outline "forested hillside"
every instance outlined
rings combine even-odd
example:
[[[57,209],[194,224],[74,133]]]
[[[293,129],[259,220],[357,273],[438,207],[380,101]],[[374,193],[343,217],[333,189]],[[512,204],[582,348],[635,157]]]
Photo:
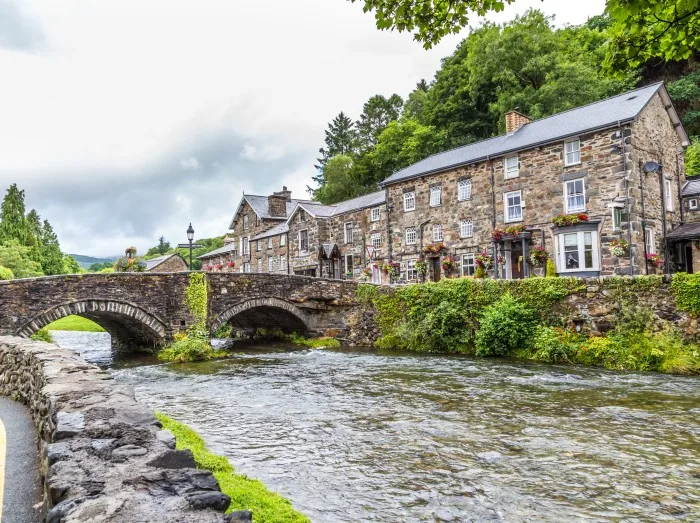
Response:
[[[700,69],[695,68],[696,51],[688,59],[668,61],[662,58],[649,58],[638,66],[630,66],[634,61],[610,60],[609,49],[616,34],[610,17],[606,15],[594,17],[581,26],[554,27],[554,20],[534,9],[506,24],[487,23],[471,31],[451,56],[445,58],[431,82],[422,80],[404,100],[398,95],[375,95],[366,102],[358,120],[341,111],[329,124],[316,166],[315,187],[308,188],[315,200],[329,204],[377,190],[377,184],[394,172],[434,153],[497,135],[504,131],[504,114],[513,108],[535,119],[599,100],[642,85],[661,80],[665,81],[689,134],[700,135]],[[688,150],[689,172],[700,171],[700,151],[696,144]]]

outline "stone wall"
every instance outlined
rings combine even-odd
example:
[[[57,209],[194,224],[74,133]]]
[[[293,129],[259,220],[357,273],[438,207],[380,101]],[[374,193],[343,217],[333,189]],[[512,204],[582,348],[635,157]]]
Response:
[[[0,337],[0,393],[28,405],[38,431],[46,517],[48,523],[71,522],[160,522],[164,521],[198,523],[223,521],[223,513],[231,500],[220,491],[217,481],[210,472],[196,469],[191,452],[175,450],[175,440],[170,432],[163,430],[151,411],[136,401],[132,388],[116,383],[107,372],[86,363],[75,353],[51,344],[10,337]]]
[[[165,273],[187,271],[189,270],[188,264],[185,260],[180,254],[176,253],[164,261],[153,268],[148,272],[154,272]]]

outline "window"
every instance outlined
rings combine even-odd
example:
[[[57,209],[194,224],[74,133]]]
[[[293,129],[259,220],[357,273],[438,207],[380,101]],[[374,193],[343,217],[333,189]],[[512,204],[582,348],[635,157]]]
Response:
[[[381,234],[379,233],[375,233],[371,235],[371,242],[374,249],[379,249],[381,246]]]
[[[505,219],[506,222],[521,221],[523,217],[522,208],[521,191],[516,191],[512,192],[504,193]]]
[[[380,207],[376,207],[371,209],[371,222],[375,222],[380,220]]]
[[[436,224],[437,225],[433,225],[432,231],[433,239],[434,242],[439,242],[443,241],[443,232],[442,225]]]
[[[407,246],[408,245],[412,245],[417,243],[417,236],[416,229],[414,228],[407,228],[405,232],[405,237]]]
[[[245,273],[250,273],[251,271],[250,263],[249,262],[245,262],[243,265],[242,270]]]
[[[260,217],[256,214],[256,226],[259,226],[261,222],[261,221]]]
[[[272,273],[274,269],[274,258],[271,256],[270,255],[267,259],[267,269],[268,273]]]
[[[353,226],[351,222],[346,222],[344,225],[344,243],[347,244],[352,244],[353,242]]]
[[[613,229],[616,230],[621,230],[622,220],[622,211],[623,211],[622,207],[613,207],[612,211],[613,213]]]
[[[257,243],[256,247],[258,252],[260,252],[262,249],[262,240],[257,240]]]
[[[349,254],[344,256],[345,271],[346,277],[348,279],[352,279],[354,272],[354,259],[352,254]]]
[[[287,264],[287,260],[286,256],[280,256],[279,258],[279,262],[280,272],[286,273],[288,270]]]
[[[698,209],[698,200],[696,199],[692,199],[688,200],[688,207],[690,210],[694,210]]]
[[[519,176],[519,160],[517,155],[513,156],[505,157],[504,166],[504,178],[506,179],[515,178]]]
[[[645,228],[645,236],[646,254],[656,254],[655,237],[653,228]]]
[[[273,247],[273,237],[268,237],[267,242],[267,247],[268,249],[272,249]]]
[[[240,240],[240,251],[242,256],[246,256],[249,255],[249,238],[247,237],[242,237]]]
[[[287,240],[287,236],[286,234],[282,234],[281,236],[280,234],[280,240],[279,245],[282,246],[286,246]]]
[[[462,201],[471,199],[472,188],[472,184],[470,179],[466,179],[458,181],[458,201]]]
[[[565,142],[565,166],[575,165],[580,163],[580,141],[579,139]]]
[[[471,253],[462,255],[461,264],[461,276],[474,276],[476,269],[475,262],[475,258],[473,253]]]
[[[574,180],[565,182],[565,204],[567,213],[572,213],[585,211],[585,193],[584,178]]]
[[[306,220],[306,213],[302,208],[299,212],[299,219],[301,222],[305,222]]]
[[[257,260],[257,271],[258,273],[262,273],[263,272],[263,268],[262,259],[260,258],[258,259]]]
[[[672,181],[669,179],[664,179],[664,192],[666,208],[667,211],[674,211],[674,201],[672,189]]]
[[[441,186],[435,186],[430,188],[430,207],[436,207],[441,205]]]
[[[244,230],[248,230],[249,224],[249,220],[248,215],[244,215],[243,218],[243,228]]]
[[[597,232],[593,231],[578,231],[580,232],[566,233],[557,235],[558,259],[558,272],[571,272],[589,270],[598,270],[599,266],[598,257]]]
[[[406,277],[407,281],[416,280],[418,279],[418,274],[415,267],[416,262],[415,258],[414,260],[407,260],[406,265]]]
[[[464,219],[466,220],[461,220],[460,225],[460,237],[463,238],[473,237],[473,224],[472,220],[468,220]]]
[[[303,230],[299,232],[299,250],[302,252],[307,252],[308,250],[308,232],[307,230]]]
[[[415,194],[412,190],[411,192],[408,192],[404,193],[404,211],[411,211],[415,210]]]

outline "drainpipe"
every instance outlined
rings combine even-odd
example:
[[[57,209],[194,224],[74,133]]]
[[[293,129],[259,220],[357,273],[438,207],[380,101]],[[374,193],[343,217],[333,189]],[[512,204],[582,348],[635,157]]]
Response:
[[[684,208],[683,204],[681,188],[680,171],[680,164],[679,157],[680,153],[676,152],[676,172],[677,190],[677,194],[680,207],[680,220],[682,225],[684,222]]]
[[[640,188],[641,196],[642,218],[642,236],[644,248],[644,269],[647,276],[649,272],[648,270],[647,255],[648,255],[646,241],[646,226],[645,203],[644,195],[643,178],[644,172],[643,172],[641,159],[639,163]]]
[[[634,259],[632,249],[632,231],[631,208],[631,200],[629,192],[629,177],[627,173],[626,156],[625,150],[624,133],[620,121],[618,121],[618,131],[620,135],[620,147],[623,164],[623,170],[625,177],[625,192],[628,226],[627,234],[628,238],[628,253],[630,269],[630,276],[634,276]]]
[[[393,244],[392,240],[391,217],[391,209],[392,207],[389,203],[388,193],[388,189],[385,189],[386,220],[387,240],[387,247],[389,259],[392,260],[393,258]],[[366,248],[362,251],[365,252]]]
[[[423,259],[423,227],[429,223],[430,223],[430,220],[426,220],[426,221],[420,224],[419,227],[419,233],[420,231],[419,240],[419,259]],[[425,274],[422,274],[422,282],[425,282]]]
[[[491,218],[492,224],[492,232],[496,227],[496,207],[495,184],[495,174],[493,162],[487,154],[487,160],[490,165],[491,186],[492,192],[492,214]],[[497,244],[493,241],[492,246],[494,269],[494,275],[495,279],[499,279],[499,270],[497,261],[498,255],[498,248]]]
[[[669,257],[668,244],[666,239],[667,231],[667,216],[665,183],[664,182],[664,171],[662,166],[659,170],[659,175],[660,193],[662,202],[662,226],[664,246],[664,274],[669,274]]]

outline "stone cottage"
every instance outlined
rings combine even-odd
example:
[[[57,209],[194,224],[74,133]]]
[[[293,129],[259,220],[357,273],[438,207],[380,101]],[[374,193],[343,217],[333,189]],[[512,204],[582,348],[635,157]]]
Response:
[[[670,251],[666,236],[682,223],[679,189],[684,182],[683,149],[690,143],[663,84],[658,83],[535,121],[517,112],[507,113],[505,134],[428,157],[391,175],[381,185],[387,192],[388,228],[391,232],[388,257],[400,263],[401,280],[417,280],[416,263],[423,257],[428,264],[428,277],[434,281],[445,275],[473,275],[479,262],[492,269],[493,276],[503,278],[526,278],[534,268],[542,272],[545,255],[554,262],[559,275],[582,276],[643,274],[657,269],[653,262],[665,264],[667,270],[683,262],[682,254]]]
[[[700,174],[686,177],[686,183],[682,186],[680,195],[681,201],[680,209],[682,225],[668,233],[669,247],[677,262],[676,270],[691,273],[700,271]]]
[[[178,252],[164,255],[158,257],[145,260],[146,266],[146,272],[181,272],[189,270],[187,262],[184,259]]]

